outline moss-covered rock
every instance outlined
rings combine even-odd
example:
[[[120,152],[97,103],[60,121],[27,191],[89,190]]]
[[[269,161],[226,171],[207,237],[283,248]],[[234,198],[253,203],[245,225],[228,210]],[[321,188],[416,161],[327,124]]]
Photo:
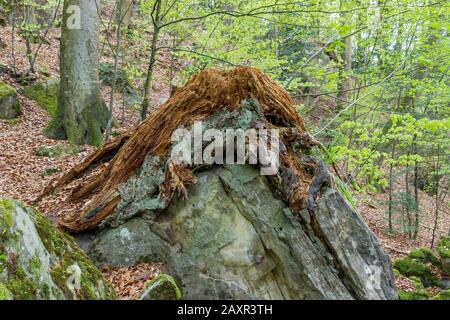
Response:
[[[0,283],[0,301],[3,300],[12,300],[13,298],[11,293],[8,289],[4,284]]]
[[[13,119],[20,115],[21,111],[20,104],[17,99],[17,94],[16,90],[12,87],[1,81],[0,82],[0,119]]]
[[[59,81],[52,79],[46,82],[42,82],[27,86],[21,89],[20,92],[27,97],[35,101],[45,110],[52,116],[54,116],[56,112],[57,100],[59,88]]]
[[[442,291],[438,294],[430,299],[435,300],[450,300],[450,290],[444,290]]]
[[[177,300],[181,299],[181,292],[177,285],[175,281],[171,276],[164,274],[159,274],[158,276],[148,282],[141,297],[141,300]]]
[[[437,250],[441,258],[450,258],[450,236],[444,236],[440,241],[438,245]]]
[[[440,266],[441,264],[439,258],[437,258],[433,252],[433,251],[428,248],[419,248],[414,250],[409,253],[408,257],[416,260],[425,264],[430,263],[436,266]]]
[[[421,262],[414,259],[408,258],[404,259],[399,259],[395,261],[393,265],[395,269],[397,269],[403,276],[410,277],[414,276],[419,278],[425,287],[434,286],[439,286],[439,281],[438,277],[434,274],[428,266]]]
[[[69,144],[59,144],[57,145],[40,146],[35,149],[34,153],[36,156],[40,156],[53,158],[57,158],[69,155],[75,155],[83,151],[85,149],[81,146],[80,146]]]
[[[114,291],[101,274],[77,245],[71,237],[59,231],[34,209],[14,200],[0,198],[0,292],[3,286],[3,296],[19,300],[44,299],[111,299],[116,297]]]
[[[401,300],[427,300],[430,298],[430,294],[424,290],[412,291],[399,290],[398,293],[400,301]]]

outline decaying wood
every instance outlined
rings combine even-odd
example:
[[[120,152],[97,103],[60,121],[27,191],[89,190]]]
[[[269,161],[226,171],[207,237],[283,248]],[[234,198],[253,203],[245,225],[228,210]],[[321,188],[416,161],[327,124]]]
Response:
[[[164,156],[170,150],[172,132],[178,128],[190,126],[195,121],[203,120],[212,114],[224,108],[234,111],[240,107],[243,100],[253,98],[257,101],[268,123],[283,130],[282,139],[288,141],[295,138],[303,143],[303,148],[308,149],[319,143],[305,131],[303,119],[299,116],[287,91],[257,69],[246,67],[239,67],[230,71],[208,70],[200,73],[192,78],[184,87],[178,88],[171,98],[158,108],[142,123],[134,130],[105,145],[61,178],[49,184],[37,200],[41,199],[58,188],[82,176],[93,166],[103,163],[105,159],[114,156],[110,162],[104,166],[98,175],[81,183],[72,194],[69,201],[83,199],[87,200],[81,212],[74,212],[60,221],[60,226],[72,232],[76,232],[95,227],[113,212],[120,200],[120,196],[117,187],[133,175],[142,165],[147,155]],[[281,156],[281,165],[292,169],[296,177],[295,182],[288,197],[290,206],[296,210],[304,209],[309,187],[314,175],[304,170],[304,166],[296,153],[286,143],[287,149]],[[169,197],[174,190],[186,196],[186,184],[195,183],[195,177],[190,168],[170,167],[166,172],[166,180],[160,189]]]

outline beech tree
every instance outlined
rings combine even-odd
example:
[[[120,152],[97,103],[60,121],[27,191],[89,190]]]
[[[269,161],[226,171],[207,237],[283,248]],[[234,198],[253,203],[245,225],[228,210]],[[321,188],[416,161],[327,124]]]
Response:
[[[99,61],[98,46],[98,31],[99,21],[98,10],[99,4],[92,0],[64,0],[63,21],[61,28],[60,55],[60,68],[61,78],[56,115],[49,124],[46,130],[47,136],[58,139],[67,139],[74,144],[82,144],[101,145],[103,138],[102,131],[106,128],[108,121],[108,112],[100,93],[100,86],[98,68]]]

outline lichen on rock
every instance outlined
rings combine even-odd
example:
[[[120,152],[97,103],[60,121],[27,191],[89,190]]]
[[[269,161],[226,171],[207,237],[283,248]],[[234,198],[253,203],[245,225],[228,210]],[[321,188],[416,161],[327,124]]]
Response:
[[[70,236],[63,234],[54,227],[34,209],[14,200],[6,199],[0,199],[0,283],[6,291],[4,295],[18,300],[45,299],[105,299],[114,298],[115,294],[112,288],[104,279],[101,273],[81,250]],[[78,273],[71,271],[76,264]]]

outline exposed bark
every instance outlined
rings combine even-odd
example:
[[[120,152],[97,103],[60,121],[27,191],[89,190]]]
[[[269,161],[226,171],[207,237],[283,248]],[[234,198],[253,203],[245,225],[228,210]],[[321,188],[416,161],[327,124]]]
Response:
[[[106,127],[108,119],[108,112],[100,93],[100,86],[98,70],[99,59],[98,54],[98,29],[99,21],[96,2],[91,0],[65,0],[62,26],[60,68],[61,77],[56,116],[50,121],[45,133],[50,137],[58,139],[67,139],[74,144],[83,144],[100,145],[103,139],[102,132]],[[68,12],[69,6],[79,6],[81,15],[80,28],[72,27],[69,20],[74,13]]]

